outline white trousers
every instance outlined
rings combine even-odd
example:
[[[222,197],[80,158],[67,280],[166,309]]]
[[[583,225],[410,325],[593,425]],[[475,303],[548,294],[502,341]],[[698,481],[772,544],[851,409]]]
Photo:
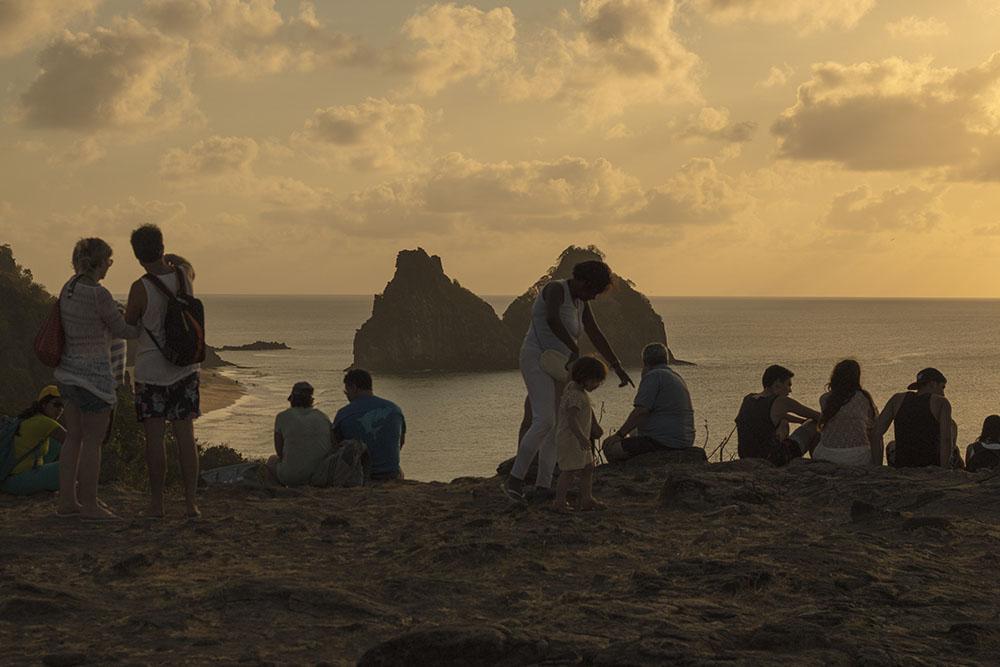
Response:
[[[553,473],[556,462],[556,419],[558,403],[562,392],[556,381],[542,369],[540,364],[541,352],[533,350],[523,350],[520,359],[520,369],[527,389],[532,418],[530,426],[520,441],[511,474],[518,479],[524,479],[536,454],[538,454],[538,467],[535,485],[541,487],[551,487]]]

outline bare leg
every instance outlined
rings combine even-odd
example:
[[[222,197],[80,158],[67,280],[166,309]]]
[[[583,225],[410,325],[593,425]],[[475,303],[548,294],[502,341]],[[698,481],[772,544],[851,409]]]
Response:
[[[267,483],[278,485],[281,484],[277,474],[277,466],[280,459],[275,455],[271,455],[267,460],[265,465],[266,477]]]
[[[65,406],[64,419],[67,430],[66,437],[61,449],[59,461],[59,484],[60,488],[57,506],[57,513],[66,515],[79,513],[81,507],[77,495],[77,478],[82,435],[81,412],[75,404],[67,402]]]
[[[146,438],[146,460],[150,483],[150,490],[151,494],[149,512],[150,516],[164,517],[164,492],[166,473],[166,461],[164,445],[165,419],[161,418],[147,418],[142,422]]]
[[[99,413],[81,413],[80,421],[83,429],[83,435],[79,453],[78,472],[79,489],[78,496],[81,506],[81,518],[115,518],[114,514],[100,504],[98,497],[98,489],[101,459],[101,447],[107,431],[108,420],[110,419],[110,409]]]
[[[589,464],[582,470],[580,481],[580,492],[581,496],[579,505],[581,509],[589,510],[590,509],[603,509],[605,506],[594,499],[592,492],[594,469],[593,464]]]
[[[553,509],[560,512],[568,511],[571,509],[567,501],[568,490],[578,473],[577,471],[561,471],[556,487],[556,495],[552,502]]]
[[[184,489],[186,504],[186,511],[189,518],[200,516],[196,497],[199,468],[199,462],[197,448],[194,435],[193,419],[172,421],[173,430],[177,444],[180,464],[184,483]]]

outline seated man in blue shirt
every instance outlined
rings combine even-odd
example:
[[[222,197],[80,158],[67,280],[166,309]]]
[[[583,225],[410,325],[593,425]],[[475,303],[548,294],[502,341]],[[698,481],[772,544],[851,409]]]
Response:
[[[406,424],[402,411],[396,404],[374,395],[372,377],[370,373],[362,369],[355,368],[348,371],[344,378],[345,391],[349,404],[337,412],[332,423],[334,445],[346,440],[360,440],[367,446],[371,465],[371,479],[376,482],[404,478],[400,466],[400,451],[405,441]]]
[[[603,451],[608,460],[622,460],[648,452],[661,450],[684,449],[693,447],[695,438],[694,415],[690,395],[684,379],[668,365],[669,353],[666,346],[660,343],[651,343],[644,348],[642,377],[634,401],[634,408],[620,429],[605,440]],[[629,437],[632,431],[637,429],[637,435]]]

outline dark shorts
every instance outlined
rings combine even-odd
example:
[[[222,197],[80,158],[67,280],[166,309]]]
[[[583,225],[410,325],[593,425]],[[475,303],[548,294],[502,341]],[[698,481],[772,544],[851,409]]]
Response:
[[[200,417],[199,373],[196,372],[168,386],[139,383],[135,383],[135,404],[138,422],[147,419],[163,418],[169,421],[180,421]]]
[[[776,466],[784,466],[792,460],[803,456],[804,452],[800,444],[792,438],[786,438],[782,440],[776,438],[764,443],[759,443],[756,447],[740,450],[740,459],[755,458],[766,459]]]
[[[81,412],[91,414],[98,414],[112,409],[115,404],[110,404],[82,387],[58,383],[58,387],[60,394],[65,401],[74,404]]]

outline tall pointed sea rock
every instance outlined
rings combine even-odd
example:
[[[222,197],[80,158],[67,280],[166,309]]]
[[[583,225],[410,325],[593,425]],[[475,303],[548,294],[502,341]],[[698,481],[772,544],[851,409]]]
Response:
[[[451,371],[491,371],[517,368],[518,339],[511,335],[490,305],[446,275],[439,256],[430,256],[421,248],[398,252],[394,276],[382,294],[375,296],[372,316],[356,333],[354,341],[354,365],[371,370],[385,372]]]
[[[662,317],[655,312],[648,298],[635,289],[631,281],[614,273],[614,285],[608,292],[591,303],[597,321],[614,349],[626,365],[636,365],[639,361],[643,347],[650,342],[668,343]],[[571,246],[562,252],[555,266],[551,267],[531,288],[512,302],[503,314],[503,321],[512,335],[519,339],[523,337],[528,328],[532,305],[540,290],[551,280],[571,278],[574,264],[590,260],[603,260],[604,254],[594,246],[585,248]],[[584,334],[581,338],[582,349],[585,353],[594,352],[589,340]],[[682,364],[688,363],[674,358],[671,351],[671,363]]]

